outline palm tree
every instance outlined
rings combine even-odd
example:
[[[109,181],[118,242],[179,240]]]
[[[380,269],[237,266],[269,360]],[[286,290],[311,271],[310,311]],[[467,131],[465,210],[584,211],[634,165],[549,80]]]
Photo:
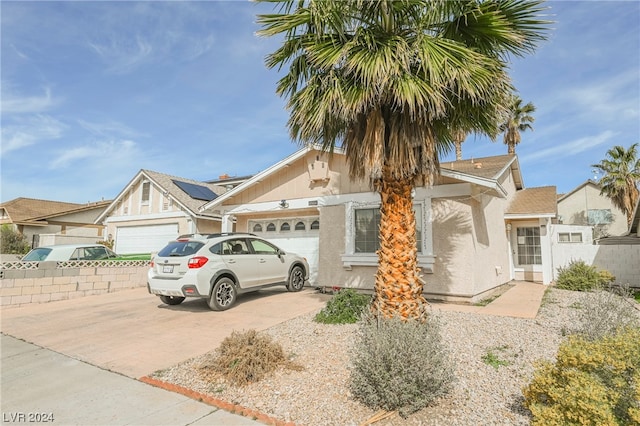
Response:
[[[521,142],[521,137],[520,133],[529,129],[534,130],[530,123],[533,123],[535,119],[531,114],[535,111],[535,106],[530,102],[523,106],[522,103],[522,99],[518,95],[513,95],[510,104],[506,121],[500,126],[500,131],[504,133],[504,142],[508,147],[508,154],[515,154],[515,146]]]
[[[638,156],[638,143],[635,143],[626,150],[621,146],[615,146],[611,149],[607,151],[606,158],[599,163],[591,166],[603,171],[604,175],[600,181],[601,189],[601,193],[610,198],[614,205],[624,212],[627,218],[627,225],[631,224],[634,209],[639,197],[639,192],[638,185],[640,182],[640,159]]]
[[[257,0],[279,3],[278,13],[258,15],[258,22],[262,27],[258,34],[264,36],[284,35],[283,45],[265,58],[268,68],[288,66],[288,71],[279,81],[275,92],[287,98],[290,115],[288,125],[292,138],[306,144],[317,144],[330,153],[338,145],[344,149],[352,179],[368,179],[381,196],[378,261],[372,309],[376,315],[421,318],[424,314],[423,282],[417,260],[415,217],[413,211],[412,189],[417,185],[433,184],[439,173],[439,155],[450,151],[453,129],[461,128],[495,137],[499,134],[497,124],[506,111],[508,94],[514,90],[507,73],[506,59],[510,54],[521,55],[532,51],[543,36],[548,23],[540,19],[541,1],[351,0],[332,1],[312,0]]]
[[[461,160],[462,158],[462,149],[461,144],[465,141],[467,134],[465,131],[461,130],[457,129],[459,130],[454,130],[452,133],[453,142],[455,146],[456,158],[456,160]]]

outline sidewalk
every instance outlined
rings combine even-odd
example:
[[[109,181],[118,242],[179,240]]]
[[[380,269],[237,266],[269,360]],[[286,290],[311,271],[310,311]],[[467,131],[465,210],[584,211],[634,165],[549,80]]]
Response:
[[[468,312],[489,315],[531,319],[536,318],[543,297],[548,287],[542,284],[530,282],[516,281],[513,287],[508,290],[495,300],[485,306],[466,305],[462,305],[442,303],[435,303],[431,305],[435,310],[445,311]]]
[[[35,422],[35,418],[27,417],[37,413],[49,422],[61,425],[213,425],[249,426],[264,424],[246,417],[230,413],[186,396],[151,386],[123,375],[114,373],[3,334],[1,338],[2,358],[1,408],[3,415],[3,424],[19,424]]]

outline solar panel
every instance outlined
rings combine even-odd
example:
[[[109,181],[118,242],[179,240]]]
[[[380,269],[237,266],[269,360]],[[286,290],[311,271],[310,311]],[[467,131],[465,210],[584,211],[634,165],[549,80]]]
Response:
[[[175,184],[189,196],[194,199],[206,201],[210,201],[216,198],[218,196],[211,189],[205,186],[180,181],[176,180],[172,180],[174,184]]]

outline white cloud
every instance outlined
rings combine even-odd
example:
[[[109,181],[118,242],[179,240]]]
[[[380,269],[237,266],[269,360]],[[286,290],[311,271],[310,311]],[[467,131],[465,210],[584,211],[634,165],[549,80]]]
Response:
[[[63,131],[68,127],[66,125],[54,118],[47,115],[38,114],[27,119],[18,121],[14,124],[3,126],[1,131],[2,141],[0,152],[4,155],[9,152],[22,149],[44,140],[50,140],[62,138]]]
[[[567,159],[574,155],[591,149],[598,146],[606,144],[619,133],[609,130],[607,130],[596,135],[585,137],[562,144],[557,145],[553,147],[539,150],[531,154],[520,155],[522,162],[529,162],[534,160],[551,159]]]
[[[124,74],[132,71],[151,60],[154,48],[152,44],[138,35],[133,44],[129,39],[121,40],[112,39],[109,44],[102,44],[95,42],[89,42],[89,45],[107,65],[107,71],[119,74]]]
[[[83,128],[96,136],[103,137],[111,137],[112,135],[116,135],[128,138],[141,137],[145,137],[149,135],[137,131],[119,122],[111,120],[102,123],[90,122],[85,120],[79,119],[78,124]]]
[[[45,88],[43,96],[17,96],[12,93],[7,93],[4,89],[2,95],[2,99],[0,103],[2,112],[4,114],[31,113],[41,112],[49,109],[59,102],[53,99],[50,88]],[[3,81],[3,87],[9,84]]]
[[[115,166],[120,167],[133,161],[140,154],[136,142],[129,140],[99,142],[88,146],[81,146],[63,150],[49,165],[49,169],[55,170],[67,168],[82,161],[82,165],[86,169],[99,168],[97,169],[108,168]]]

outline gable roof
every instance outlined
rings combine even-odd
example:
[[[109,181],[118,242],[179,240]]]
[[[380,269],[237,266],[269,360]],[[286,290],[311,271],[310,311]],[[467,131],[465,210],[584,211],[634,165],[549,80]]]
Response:
[[[564,194],[559,195],[557,201],[560,202],[581,189],[588,185],[594,186],[595,188],[600,189],[600,185],[596,182],[590,179],[588,179],[588,180],[582,183],[572,190]]]
[[[192,197],[175,182],[178,182],[205,187],[210,190],[218,197],[225,193],[226,189],[221,186],[205,182],[165,174],[149,170],[141,169],[136,175],[125,187],[111,203],[109,207],[97,218],[95,223],[102,221],[110,212],[114,210],[118,203],[128,192],[134,185],[142,179],[147,179],[164,191],[166,195],[172,199],[180,206],[192,216],[210,219],[219,219],[221,215],[203,212],[200,212],[199,208],[208,201]]]
[[[498,196],[502,197],[506,197],[507,193],[497,181],[506,171],[510,169],[513,175],[516,188],[520,190],[523,186],[523,182],[517,157],[513,154],[462,160],[441,163],[441,176],[447,177],[472,183],[494,189]]]
[[[81,212],[83,211],[107,207],[111,202],[110,200],[94,202],[84,204],[36,199],[20,197],[10,201],[0,204],[0,208],[5,210],[12,223],[17,224],[32,224],[39,221],[41,222],[47,219],[67,214]]]
[[[546,186],[544,187],[539,187],[523,189],[516,192],[505,212],[505,217],[510,218],[527,218],[554,217],[557,215],[556,186]]]
[[[494,157],[485,157],[474,160],[463,160],[452,162],[441,163],[441,174],[444,176],[485,186],[496,190],[497,194],[502,197],[506,196],[506,191],[495,181],[510,167],[514,173],[517,187],[522,187],[522,181],[518,161],[516,155],[503,155]],[[298,160],[311,151],[321,151],[317,146],[308,145],[259,173],[249,178],[239,185],[228,191],[221,196],[201,206],[200,212],[207,210],[222,204],[226,200],[238,194]],[[332,154],[344,155],[344,151],[337,147]]]

